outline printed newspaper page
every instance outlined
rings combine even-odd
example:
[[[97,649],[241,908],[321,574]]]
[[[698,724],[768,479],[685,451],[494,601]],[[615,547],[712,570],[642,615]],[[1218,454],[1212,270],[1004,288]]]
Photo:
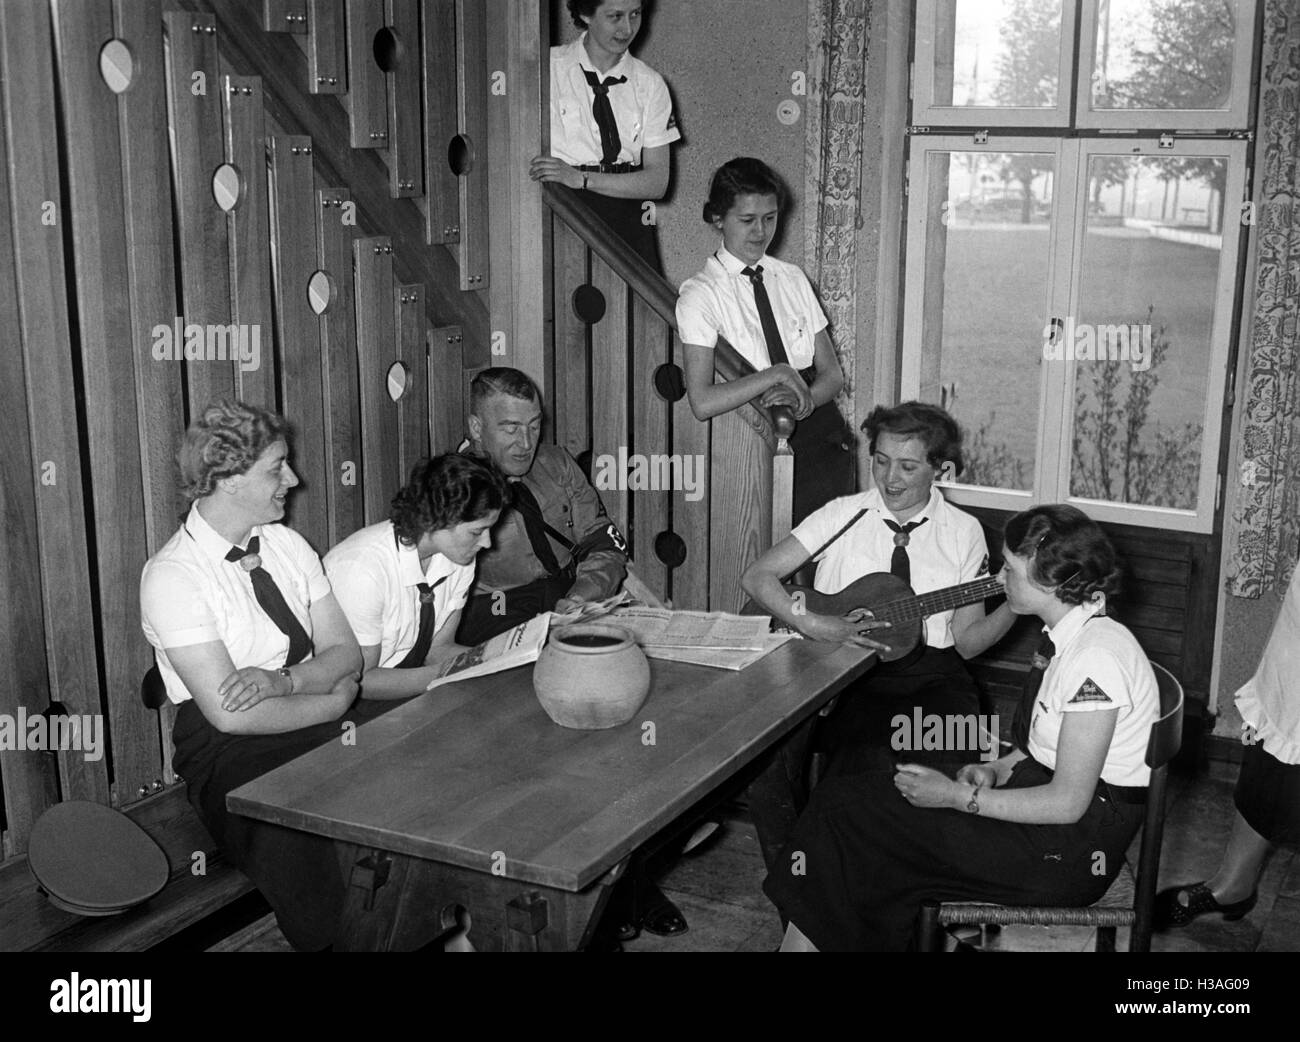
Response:
[[[551,618],[551,613],[543,613],[445,662],[441,675],[426,686],[427,691],[455,681],[499,672],[536,661],[546,640]]]

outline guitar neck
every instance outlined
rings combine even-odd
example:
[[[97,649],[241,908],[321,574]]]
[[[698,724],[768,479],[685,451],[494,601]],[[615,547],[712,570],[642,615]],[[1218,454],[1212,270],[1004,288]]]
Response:
[[[897,622],[914,620],[982,601],[1003,591],[1000,581],[995,576],[986,576],[964,584],[877,605],[873,609],[874,616]]]

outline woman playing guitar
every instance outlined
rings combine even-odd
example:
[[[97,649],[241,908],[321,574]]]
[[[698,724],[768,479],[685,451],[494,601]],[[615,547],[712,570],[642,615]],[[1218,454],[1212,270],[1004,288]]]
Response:
[[[814,590],[832,595],[871,573],[891,572],[919,594],[955,586],[987,574],[988,553],[979,521],[947,503],[933,484],[936,478],[953,479],[962,470],[961,431],[954,419],[938,406],[908,401],[895,407],[876,407],[863,424],[871,454],[874,489],[834,500],[812,514],[747,570],[741,582],[750,596],[772,615],[810,639],[851,643],[884,652],[887,623],[858,608],[841,617],[812,611],[808,596],[787,592],[780,581],[812,559],[817,563]],[[924,640],[907,656],[879,663],[855,688],[846,691],[823,727],[833,773],[857,773],[892,761],[890,746],[891,722],[897,714],[977,714],[979,693],[963,661],[984,651],[1007,632],[1015,617],[1005,604],[989,615],[979,602],[936,613],[924,622]],[[811,725],[798,729],[776,753],[774,763],[750,788],[750,805],[766,860],[770,868],[804,803],[801,780],[811,733]],[[940,767],[954,761],[952,750],[915,757]],[[957,764],[975,755],[955,756]]]

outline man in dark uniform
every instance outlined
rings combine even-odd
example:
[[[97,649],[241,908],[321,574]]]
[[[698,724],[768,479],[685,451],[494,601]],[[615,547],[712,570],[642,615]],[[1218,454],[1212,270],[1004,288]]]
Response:
[[[477,374],[471,385],[468,450],[491,458],[510,481],[514,505],[503,513],[492,533],[492,549],[479,555],[477,581],[465,607],[457,637],[459,643],[475,645],[547,610],[565,611],[585,601],[600,600],[617,592],[626,576],[627,559],[624,539],[607,515],[597,493],[570,455],[558,446],[539,444],[542,420],[541,395],[532,380],[516,368],[494,367]]]

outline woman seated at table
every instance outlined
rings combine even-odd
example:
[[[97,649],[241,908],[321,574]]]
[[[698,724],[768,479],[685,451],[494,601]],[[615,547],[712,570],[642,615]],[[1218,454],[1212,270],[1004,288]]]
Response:
[[[790,921],[782,951],[906,949],[922,899],[1082,906],[1097,900],[1110,884],[1141,821],[1149,773],[1144,757],[1150,729],[1160,710],[1152,668],[1129,630],[1104,615],[1106,601],[1118,588],[1119,568],[1113,548],[1098,526],[1075,508],[1050,504],[1015,515],[1007,522],[1002,580],[1012,611],[1041,618],[1053,646],[1030,716],[1027,744],[993,762],[965,765],[954,777],[905,761],[893,771],[831,776],[816,789],[788,845],[782,865],[768,874],[764,889]]]
[[[795,524],[829,500],[852,492],[855,486],[854,436],[833,402],[844,382],[824,315],[806,275],[797,267],[767,255],[788,193],[777,175],[760,160],[744,157],[731,160],[714,173],[703,217],[721,236],[720,246],[707,260],[703,270],[682,284],[675,313],[684,350],[686,391],[695,417],[704,421],[758,398],[765,405],[789,405],[799,421],[791,446],[795,455],[793,517]],[[734,381],[715,383],[713,353],[720,335],[758,371]]]
[[[390,519],[357,531],[327,553],[324,564],[334,592],[360,644],[364,665],[362,699],[388,702],[418,694],[438,675],[437,661],[466,649],[454,642],[461,611],[474,580],[476,553],[491,546],[490,533],[509,497],[505,481],[490,461],[480,461],[453,452],[416,463],[406,484],[391,501]]]
[[[227,792],[341,734],[338,721],[355,698],[362,655],[314,551],[299,534],[282,525],[288,491],[299,483],[288,461],[287,426],[283,418],[243,402],[221,401],[206,408],[186,432],[179,456],[183,492],[192,504],[178,532],[146,563],[141,580],[142,621],[170,700],[179,706],[174,727],[175,771],[187,781],[189,798],[225,856],[250,877],[273,908],[285,937],[298,950],[320,950],[332,944],[344,889],[331,841],[230,814],[224,805]]]

